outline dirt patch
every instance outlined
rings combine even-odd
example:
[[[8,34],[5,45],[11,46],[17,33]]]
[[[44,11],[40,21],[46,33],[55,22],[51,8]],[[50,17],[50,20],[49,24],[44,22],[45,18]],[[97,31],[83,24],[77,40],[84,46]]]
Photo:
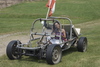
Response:
[[[27,43],[29,39],[29,35],[25,33],[26,34],[20,33],[16,33],[12,34],[0,35],[0,56],[4,55],[5,53],[6,55],[6,48],[9,42],[13,40],[19,40],[23,43]]]

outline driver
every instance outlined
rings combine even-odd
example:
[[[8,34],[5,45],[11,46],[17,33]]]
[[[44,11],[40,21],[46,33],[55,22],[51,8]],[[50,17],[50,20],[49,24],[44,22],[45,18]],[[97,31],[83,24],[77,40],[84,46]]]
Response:
[[[56,21],[53,25],[53,29],[52,34],[56,35],[60,35],[60,23]],[[63,41],[67,41],[66,37],[66,33],[64,29],[61,29],[61,37]],[[54,37],[57,39],[59,39],[59,37]]]
[[[55,39],[53,39],[49,36],[47,37],[47,41],[52,44],[59,44],[60,43],[59,38],[60,34],[61,36],[62,41],[67,41],[66,34],[66,33],[64,29],[60,29],[60,23],[56,21],[53,25],[52,33],[51,34],[55,35],[59,35],[53,38]],[[61,35],[60,33],[61,30]]]

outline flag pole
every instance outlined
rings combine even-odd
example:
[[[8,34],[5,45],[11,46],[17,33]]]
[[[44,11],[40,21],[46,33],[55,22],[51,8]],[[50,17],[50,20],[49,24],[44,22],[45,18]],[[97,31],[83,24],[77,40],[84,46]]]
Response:
[[[50,8],[48,8],[47,15],[46,14],[46,19],[48,19],[48,15],[50,11]]]

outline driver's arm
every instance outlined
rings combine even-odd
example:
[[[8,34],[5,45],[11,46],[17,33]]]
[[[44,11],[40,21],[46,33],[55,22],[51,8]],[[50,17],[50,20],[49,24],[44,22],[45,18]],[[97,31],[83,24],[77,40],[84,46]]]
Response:
[[[62,37],[65,38],[66,38],[66,33],[64,29],[62,29],[62,33],[63,33]]]

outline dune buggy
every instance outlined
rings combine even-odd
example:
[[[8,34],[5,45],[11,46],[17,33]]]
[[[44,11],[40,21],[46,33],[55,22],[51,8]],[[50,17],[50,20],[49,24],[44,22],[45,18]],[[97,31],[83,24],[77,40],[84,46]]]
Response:
[[[64,51],[68,49],[72,46],[73,46],[77,47],[78,51],[83,52],[85,52],[87,48],[87,38],[85,37],[79,37],[80,35],[80,30],[79,28],[75,28],[73,24],[72,25],[72,21],[68,18],[60,17],[53,17],[46,19],[41,19],[43,18],[38,19],[33,22],[32,27],[30,33],[30,39],[27,43],[23,44],[18,40],[14,40],[10,42],[7,46],[6,52],[9,59],[13,60],[16,59],[20,59],[22,55],[28,56],[32,56],[40,58],[40,59],[45,58],[48,64],[56,64],[60,62],[62,57],[62,51]],[[60,27],[61,29],[65,29],[67,37],[65,38],[68,40],[64,41],[61,39],[61,35],[62,34],[58,35],[51,34],[53,26],[53,24],[56,22],[59,22],[60,23]],[[58,19],[62,19],[61,23],[60,21],[58,21]],[[55,37],[59,37],[59,39],[55,39]],[[62,23],[64,21],[62,20],[66,20],[64,22],[66,23]],[[70,23],[67,23],[68,22]],[[61,34],[61,31],[60,32]]]

